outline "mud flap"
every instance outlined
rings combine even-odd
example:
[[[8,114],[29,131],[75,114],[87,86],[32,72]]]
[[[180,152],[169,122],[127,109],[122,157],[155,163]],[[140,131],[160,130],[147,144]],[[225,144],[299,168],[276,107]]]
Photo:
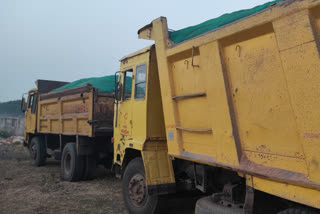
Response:
[[[143,152],[142,150],[142,156],[145,170],[146,182],[148,190],[148,195],[157,195],[173,193],[176,191],[176,188],[173,168],[172,163],[168,155],[166,142],[159,142],[149,141],[144,144]]]

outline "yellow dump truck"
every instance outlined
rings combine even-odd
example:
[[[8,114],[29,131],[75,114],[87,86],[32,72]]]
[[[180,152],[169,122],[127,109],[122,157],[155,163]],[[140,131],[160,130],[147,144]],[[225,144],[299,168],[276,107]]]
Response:
[[[168,31],[166,18],[160,17],[138,31],[139,38],[155,41],[155,45],[122,58],[116,95],[114,126],[114,162],[117,174],[122,176],[124,201],[130,213],[155,213],[163,207],[164,195],[188,189],[197,189],[209,195],[198,200],[195,210],[196,214],[211,213],[320,213],[320,147],[319,140],[320,132],[319,73],[320,9],[318,0],[290,0],[270,2],[250,10],[229,14],[202,24],[177,31]],[[131,94],[122,89],[127,83],[125,76],[132,76],[132,87]]]
[[[69,83],[64,82],[41,80],[36,81],[37,88],[29,91],[27,103],[23,97],[22,108],[25,112],[25,144],[30,149],[31,164],[35,166],[45,165],[47,157],[53,157],[61,161],[61,179],[69,181],[73,181],[93,178],[97,163],[101,163],[110,168],[112,163],[113,153],[113,147],[111,141],[113,134],[113,107],[114,93],[101,93],[97,88],[87,84],[81,87],[76,87],[69,89],[65,89],[61,88]],[[62,90],[54,91],[59,88]]]

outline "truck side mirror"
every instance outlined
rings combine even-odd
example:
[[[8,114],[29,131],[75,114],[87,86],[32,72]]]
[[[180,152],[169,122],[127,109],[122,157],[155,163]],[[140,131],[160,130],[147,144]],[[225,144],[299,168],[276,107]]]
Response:
[[[121,100],[121,85],[122,85],[119,81],[116,86],[115,97],[116,100],[119,101]]]
[[[121,92],[120,94],[121,84],[119,78],[119,71],[115,73],[115,100],[118,101],[121,99]]]
[[[22,97],[21,104],[21,111],[24,113],[26,110],[26,104],[25,97]]]

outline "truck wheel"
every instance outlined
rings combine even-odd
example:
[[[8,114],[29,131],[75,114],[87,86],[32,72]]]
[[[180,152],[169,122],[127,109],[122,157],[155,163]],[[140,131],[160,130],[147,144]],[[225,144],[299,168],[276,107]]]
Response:
[[[316,211],[305,208],[290,208],[283,211],[277,213],[280,214],[315,214],[319,212],[316,212]]]
[[[195,209],[195,214],[243,214],[243,208],[237,206],[233,206],[229,205],[230,206],[225,206],[219,203],[220,202],[215,202],[213,201],[211,196],[206,196],[208,197],[201,198],[197,201]]]
[[[89,180],[94,178],[95,177],[96,167],[96,158],[93,156],[87,155],[89,156],[85,156],[85,161],[83,162],[85,162],[83,178],[81,179],[85,180]]]
[[[122,181],[123,196],[126,207],[130,214],[152,214],[160,212],[160,208],[162,208],[163,200],[160,196],[156,195],[152,196],[148,195],[147,189],[145,181],[145,172],[143,162],[141,158],[136,158],[129,162],[129,163],[125,170]]]
[[[63,150],[61,162],[61,169],[60,174],[61,180],[68,181],[77,181],[81,179],[83,175],[84,169],[84,159],[82,156],[78,156],[76,150],[76,144],[74,143],[67,143],[64,148]]]
[[[45,143],[41,137],[40,136],[36,136],[31,139],[31,141],[29,147],[30,156],[31,160],[31,165],[36,166],[40,166],[45,165],[46,161],[46,147]]]

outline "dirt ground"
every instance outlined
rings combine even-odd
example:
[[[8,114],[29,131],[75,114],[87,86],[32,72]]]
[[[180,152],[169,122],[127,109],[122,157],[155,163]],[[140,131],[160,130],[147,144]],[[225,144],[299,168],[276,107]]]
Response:
[[[114,175],[103,168],[98,168],[97,178],[91,181],[71,182],[60,181],[59,174],[60,162],[49,159],[46,166],[42,167],[34,167],[30,166],[28,158],[29,158],[27,150],[20,144],[14,144],[8,145],[0,144],[0,214],[8,214],[15,213],[32,214],[53,213],[57,214],[62,213],[83,214],[87,213],[108,214],[127,214],[122,198],[121,189],[121,181],[115,178]],[[195,201],[197,197],[182,194],[171,198],[168,202],[168,213],[193,213]]]

